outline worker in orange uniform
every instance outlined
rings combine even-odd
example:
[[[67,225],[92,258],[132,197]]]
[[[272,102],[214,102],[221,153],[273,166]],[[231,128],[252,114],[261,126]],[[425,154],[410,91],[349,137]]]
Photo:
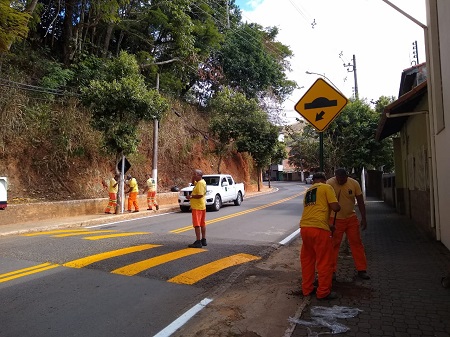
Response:
[[[327,181],[327,184],[331,185],[336,193],[339,202],[341,206],[340,212],[336,214],[332,213],[329,221],[331,223],[335,221],[335,231],[333,236],[334,265],[333,270],[336,274],[338,256],[343,234],[346,234],[357,272],[358,277],[365,280],[371,279],[367,272],[367,261],[364,248],[360,234],[360,228],[364,231],[367,227],[366,212],[363,194],[359,183],[354,179],[348,176],[346,170],[342,168],[335,169],[335,176]],[[361,222],[359,223],[355,210],[355,199],[361,215]]]
[[[156,180],[154,179],[152,174],[148,174],[146,175],[147,179],[146,183],[147,185],[144,189],[143,193],[145,194],[147,191],[147,199],[148,209],[146,210],[152,210],[154,205],[155,211],[159,210],[159,206],[156,201],[156,189],[157,187]]]
[[[111,214],[116,213],[117,200],[118,184],[119,175],[115,174],[114,178],[110,178],[107,182],[103,182],[103,186],[108,189],[109,197],[109,201],[107,206],[105,209],[105,213],[107,214]]]
[[[333,252],[332,229],[329,225],[328,221],[331,210],[339,213],[340,207],[335,194],[331,186],[326,184],[326,178],[324,172],[317,172],[313,174],[313,184],[306,192],[303,203],[304,207],[300,223],[302,243],[300,259],[301,263],[302,281],[302,292],[304,296],[312,295],[315,291],[317,299],[333,299],[337,298],[337,294],[331,291],[333,270]],[[318,286],[316,290],[314,287],[315,275],[316,267],[318,276]]]
[[[136,179],[129,174],[128,176],[127,174],[127,181],[128,189],[126,193],[129,193],[128,200],[128,212],[132,212],[132,207],[133,205],[135,209],[134,212],[139,212],[139,206],[137,200],[137,196],[139,191],[138,186]]]
[[[202,248],[203,246],[207,246],[206,235],[206,195],[207,189],[205,180],[203,178],[203,172],[198,169],[193,170],[192,183],[194,186],[194,188],[190,195],[186,196],[190,203],[192,215],[192,221],[195,232],[196,237],[196,241],[193,243],[188,245],[188,247],[193,248]]]

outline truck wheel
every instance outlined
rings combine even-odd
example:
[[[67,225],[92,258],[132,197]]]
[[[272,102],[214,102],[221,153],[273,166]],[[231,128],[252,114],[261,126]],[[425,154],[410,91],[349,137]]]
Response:
[[[240,206],[242,202],[242,195],[240,191],[239,191],[237,195],[237,197],[234,201],[234,205],[236,206]]]
[[[189,206],[180,206],[180,210],[183,212],[188,212],[190,208]]]
[[[219,194],[218,194],[215,196],[214,203],[211,207],[211,210],[215,211],[219,211],[219,210],[221,207],[222,203],[221,198]]]

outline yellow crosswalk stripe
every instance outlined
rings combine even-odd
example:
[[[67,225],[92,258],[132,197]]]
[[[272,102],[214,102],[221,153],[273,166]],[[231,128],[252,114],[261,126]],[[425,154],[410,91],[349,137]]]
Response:
[[[75,268],[81,268],[96,262],[111,258],[128,254],[149,249],[159,247],[162,245],[146,244],[144,245],[134,246],[101,253],[89,256],[68,262],[63,264],[63,266]]]
[[[69,233],[52,235],[52,237],[56,237],[60,238],[62,237],[79,236],[89,234],[105,233],[118,232],[115,230],[97,230],[93,231],[82,231],[73,233]]]
[[[191,285],[207,277],[224,269],[241,264],[260,259],[260,257],[248,254],[242,253],[217,260],[183,273],[168,280],[168,282],[174,283]],[[133,276],[143,271],[168,262],[199,253],[206,252],[208,250],[197,248],[187,248],[181,250],[165,254],[141,261],[113,270],[111,273],[129,276]],[[82,268],[93,263],[115,257],[158,247],[162,245],[146,244],[137,246],[129,247],[92,255],[65,263],[62,266],[73,268]],[[59,267],[60,265],[49,262],[5,273],[0,275],[0,283]]]
[[[55,268],[59,266],[58,264],[53,264],[48,262],[42,264],[17,270],[10,272],[2,274],[0,274],[0,283],[6,282],[15,279],[29,275],[41,272],[47,270]]]
[[[168,280],[168,282],[182,284],[186,284],[191,285],[207,277],[224,269],[234,266],[252,261],[261,259],[260,257],[248,254],[241,253],[217,260],[186,272],[172,278]]]
[[[105,235],[91,236],[87,237],[83,237],[83,239],[88,240],[97,240],[113,238],[120,237],[124,237],[138,235],[152,234],[149,232],[125,232],[121,233],[111,234]]]
[[[25,236],[32,236],[49,235],[63,233],[68,233],[83,232],[87,232],[86,229],[68,229],[64,230],[54,230],[48,231],[38,232],[23,234],[21,235]]]
[[[113,270],[111,273],[129,276],[135,275],[143,271],[162,264],[181,258],[191,255],[199,253],[206,252],[206,250],[198,248],[188,248],[162,255],[145,260],[135,263]]]
[[[264,205],[243,211],[235,213],[214,219],[205,221],[206,225],[207,225],[221,221],[253,212],[269,207],[282,203],[295,198],[305,193],[306,192],[301,192],[290,197],[273,202],[269,204]],[[192,225],[188,226],[186,226],[181,228],[170,231],[170,233],[174,233],[177,234],[185,232],[193,229]]]

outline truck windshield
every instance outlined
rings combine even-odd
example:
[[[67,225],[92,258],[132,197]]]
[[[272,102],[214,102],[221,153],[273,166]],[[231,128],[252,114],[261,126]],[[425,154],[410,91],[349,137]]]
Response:
[[[204,179],[206,183],[206,185],[215,186],[219,186],[219,184],[220,178],[217,176],[212,176],[208,177],[204,177]]]

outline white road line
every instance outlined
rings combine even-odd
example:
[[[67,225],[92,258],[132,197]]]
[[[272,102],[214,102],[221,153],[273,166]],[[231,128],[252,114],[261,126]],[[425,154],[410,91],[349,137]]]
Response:
[[[300,234],[300,228],[299,228],[287,237],[278,243],[281,245],[284,245],[288,243],[294,238]]]
[[[198,304],[197,304],[182,315],[170,324],[165,328],[155,335],[152,337],[168,337],[172,335],[175,331],[181,327],[190,319],[196,314],[204,308],[211,302],[214,300],[206,298],[205,298]]]

